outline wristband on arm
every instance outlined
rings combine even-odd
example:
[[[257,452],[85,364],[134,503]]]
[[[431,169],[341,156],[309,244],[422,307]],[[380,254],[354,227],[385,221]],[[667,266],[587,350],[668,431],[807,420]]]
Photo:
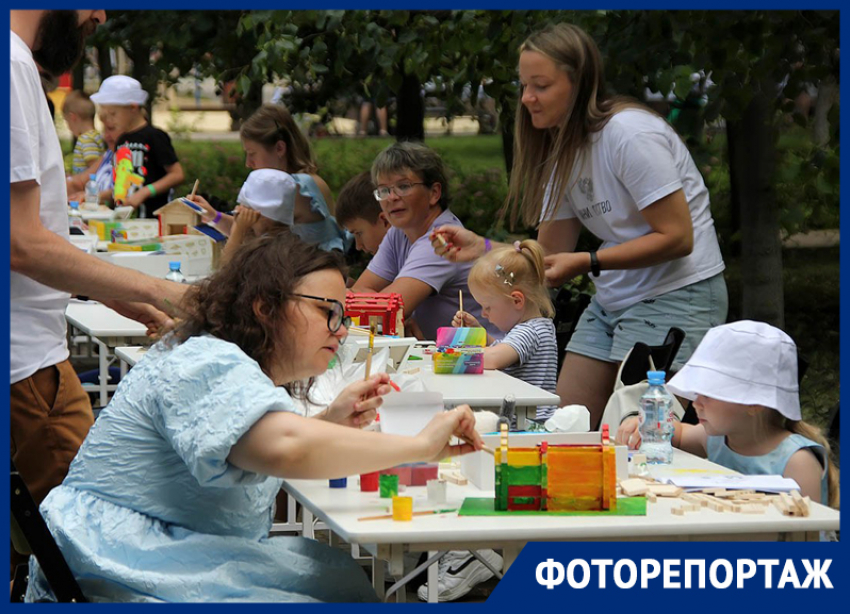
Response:
[[[485,245],[484,249],[485,253],[490,252],[492,248],[492,245],[490,240],[489,239],[485,237],[484,240],[484,245]]]
[[[156,189],[153,184],[148,184],[145,186],[149,191],[151,195],[152,196],[156,196],[157,192]]]
[[[222,215],[221,211],[217,211],[215,216],[213,220],[210,222],[214,225],[216,224],[221,220],[222,216]]]
[[[591,268],[590,272],[593,277],[599,277],[601,269],[596,250],[589,251],[590,256]]]

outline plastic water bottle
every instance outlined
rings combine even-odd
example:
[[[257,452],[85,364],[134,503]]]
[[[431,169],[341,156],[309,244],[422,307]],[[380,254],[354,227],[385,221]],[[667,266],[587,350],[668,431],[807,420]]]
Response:
[[[169,272],[164,279],[178,283],[188,283],[181,271],[181,265],[180,261],[170,261],[169,264]]]
[[[652,464],[670,464],[672,460],[672,438],[674,430],[672,407],[673,398],[665,386],[665,371],[649,371],[647,374],[649,386],[647,390],[640,398],[639,421],[639,430],[641,437],[640,451],[646,455],[646,462]]]
[[[99,205],[99,192],[97,183],[94,174],[91,174],[89,180],[85,186],[85,208],[93,210],[97,210]]]
[[[69,219],[69,228],[76,228],[83,233],[86,229],[85,223],[82,217],[82,213],[79,208],[79,201],[70,201],[69,204],[70,209],[68,213]]]

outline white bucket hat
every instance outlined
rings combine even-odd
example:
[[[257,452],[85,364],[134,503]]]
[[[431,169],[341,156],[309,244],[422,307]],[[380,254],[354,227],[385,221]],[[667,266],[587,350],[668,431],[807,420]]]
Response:
[[[765,323],[745,320],[727,324],[710,329],[685,365],[667,384],[668,389],[676,395],[692,400],[701,395],[727,402],[768,407],[793,420],[801,420],[799,397],[797,350],[794,342],[786,333]]]
[[[96,103],[103,105],[115,105],[126,106],[135,104],[141,106],[145,104],[148,98],[148,93],[142,89],[140,82],[132,77],[121,75],[115,75],[107,78],[102,82],[98,91],[89,98]]]
[[[259,169],[253,171],[249,174],[238,195],[237,202],[251,208],[265,217],[289,226],[293,226],[295,197],[297,190],[297,184],[291,175],[283,171],[272,169]]]

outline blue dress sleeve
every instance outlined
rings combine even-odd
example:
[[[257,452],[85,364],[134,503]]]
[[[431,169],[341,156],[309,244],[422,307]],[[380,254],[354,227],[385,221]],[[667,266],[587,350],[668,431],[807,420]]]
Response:
[[[319,187],[311,175],[304,173],[299,173],[291,175],[297,184],[299,194],[310,199],[310,206],[312,211],[321,215],[324,219],[319,222],[293,225],[292,231],[304,241],[313,244],[326,251],[336,250],[347,252],[353,243],[353,236],[345,230],[341,228],[332,214]]]
[[[191,474],[202,485],[229,487],[233,485],[259,482],[267,478],[228,464],[227,458],[233,445],[262,417],[269,411],[294,411],[294,405],[286,390],[275,386],[255,362],[234,344],[208,336],[191,338],[173,350],[163,365],[165,372],[161,374],[161,403],[154,421],[159,432],[186,464]]]

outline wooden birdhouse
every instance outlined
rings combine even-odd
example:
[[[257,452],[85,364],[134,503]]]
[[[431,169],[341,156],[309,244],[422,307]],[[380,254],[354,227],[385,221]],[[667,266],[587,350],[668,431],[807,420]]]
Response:
[[[160,236],[180,234],[186,234],[187,229],[199,225],[202,221],[198,206],[184,198],[174,200],[154,211],[154,215],[159,219],[159,231]]]

